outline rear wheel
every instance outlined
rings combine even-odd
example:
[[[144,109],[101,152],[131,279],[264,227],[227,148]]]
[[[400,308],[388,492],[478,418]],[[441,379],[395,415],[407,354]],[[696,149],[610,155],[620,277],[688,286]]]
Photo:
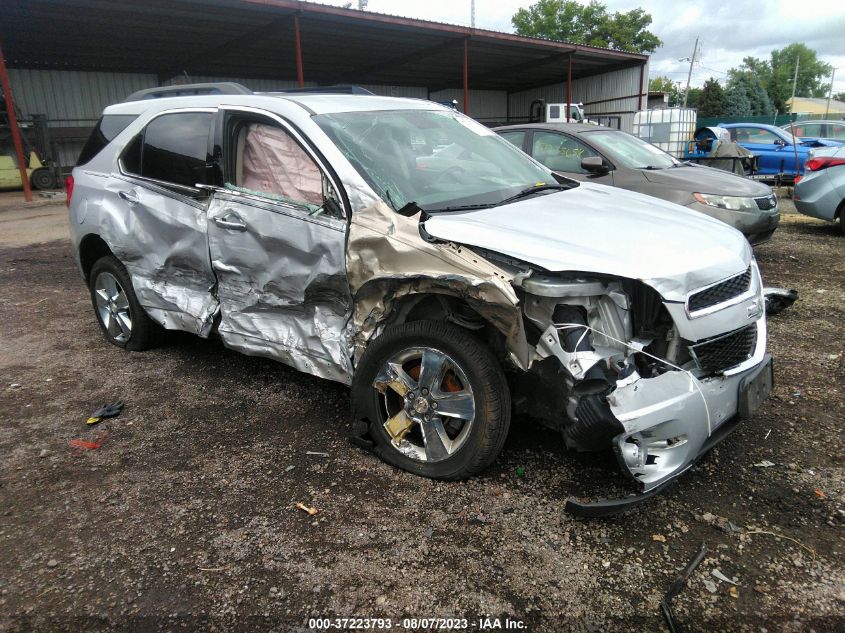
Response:
[[[370,344],[360,363],[353,382],[353,396],[357,411],[364,414],[371,422],[370,432],[376,444],[376,452],[387,462],[415,474],[438,479],[463,479],[478,474],[496,458],[505,440],[510,422],[510,396],[506,381],[498,362],[486,346],[467,331],[451,324],[437,321],[418,321],[388,328]]]
[[[135,351],[147,349],[159,344],[163,329],[149,318],[137,300],[129,275],[123,265],[113,256],[109,255],[101,258],[94,263],[89,276],[89,285],[92,302],[97,319],[103,333],[107,340],[116,346]]]
[[[46,190],[55,189],[57,184],[54,174],[47,168],[43,167],[34,170],[30,175],[30,181],[33,188],[39,190]]]

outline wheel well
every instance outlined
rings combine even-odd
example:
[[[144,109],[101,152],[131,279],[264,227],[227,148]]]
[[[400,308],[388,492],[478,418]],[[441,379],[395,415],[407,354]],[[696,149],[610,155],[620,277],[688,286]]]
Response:
[[[446,321],[472,332],[478,338],[485,342],[497,357],[505,358],[507,354],[505,340],[502,333],[465,301],[458,297],[437,293],[419,293],[407,295],[396,301],[386,323],[391,325],[423,320]]]
[[[91,269],[96,261],[105,256],[112,254],[111,250],[103,239],[97,235],[93,234],[88,234],[81,240],[79,248],[80,264],[86,281],[88,281]]]
[[[843,199],[840,203],[836,210],[834,214],[834,218],[832,219],[836,220],[840,218],[845,210],[845,199]]]

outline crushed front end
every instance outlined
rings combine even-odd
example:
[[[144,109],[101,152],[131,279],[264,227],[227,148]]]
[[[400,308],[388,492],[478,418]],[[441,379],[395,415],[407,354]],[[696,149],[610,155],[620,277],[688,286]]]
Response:
[[[766,326],[761,278],[753,259],[747,269],[710,285],[662,294],[645,282],[609,276],[533,274],[520,281],[526,322],[534,331],[535,359],[523,383],[539,393],[522,398],[532,413],[560,429],[569,448],[576,450],[598,450],[613,446],[623,470],[635,482],[642,496],[654,492],[679,475],[727,434],[737,421],[750,416],[772,389],[771,357],[766,354]],[[594,504],[569,503],[567,508],[574,513],[596,515],[619,511],[637,498]]]

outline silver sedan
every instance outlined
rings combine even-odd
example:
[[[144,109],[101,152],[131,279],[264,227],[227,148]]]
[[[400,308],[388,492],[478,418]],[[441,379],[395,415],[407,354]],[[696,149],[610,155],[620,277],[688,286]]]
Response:
[[[840,228],[845,234],[845,147],[819,149],[814,151],[806,163],[803,178],[795,184],[794,195],[795,206],[800,213],[813,217],[830,221],[839,221]]]

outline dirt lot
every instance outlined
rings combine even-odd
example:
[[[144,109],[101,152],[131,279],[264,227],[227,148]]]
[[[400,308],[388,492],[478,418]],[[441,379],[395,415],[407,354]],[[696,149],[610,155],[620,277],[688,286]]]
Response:
[[[773,242],[757,250],[766,283],[799,289],[801,302],[770,321],[770,348],[775,358],[776,392],[760,412],[664,494],[625,516],[594,522],[571,518],[561,511],[568,495],[611,494],[624,490],[613,456],[568,454],[560,437],[517,416],[500,460],[481,477],[465,483],[433,483],[395,470],[349,444],[349,396],[344,387],[297,373],[281,365],[228,352],[217,342],[176,335],[152,353],[126,353],[103,341],[65,239],[21,247],[0,246],[0,559],[0,630],[305,629],[309,617],[385,617],[399,630],[405,617],[466,617],[471,631],[485,615],[509,617],[533,631],[666,631],[657,604],[674,577],[705,541],[710,552],[675,602],[675,613],[690,631],[841,631],[845,626],[845,469],[843,423],[845,416],[845,240],[834,226],[788,213]],[[86,415],[103,402],[123,399],[128,404],[121,417],[90,430]],[[77,454],[67,444],[72,438],[102,439],[102,448]],[[298,500],[321,510],[313,519],[293,506]],[[736,587],[712,575],[719,570]]]

